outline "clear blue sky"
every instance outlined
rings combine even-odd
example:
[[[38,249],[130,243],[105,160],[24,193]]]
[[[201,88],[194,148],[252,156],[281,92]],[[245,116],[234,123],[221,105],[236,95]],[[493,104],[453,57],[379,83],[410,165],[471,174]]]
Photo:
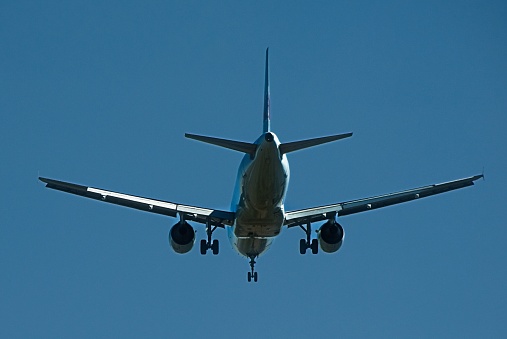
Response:
[[[0,2],[0,145],[2,189],[0,195],[0,337],[56,337],[79,338],[112,337],[260,337],[391,337],[490,338],[507,337],[507,269],[505,200],[507,159],[507,4],[503,1],[293,1],[276,4],[272,1],[177,2],[161,1],[5,1]],[[184,139],[185,131],[253,142],[262,130],[264,49],[270,46],[272,127],[282,141],[353,131],[353,138],[290,155],[292,177],[286,208],[296,209],[407,189],[486,172],[486,179],[473,187],[416,202],[342,218],[347,238],[341,250],[333,255],[301,256],[297,248],[304,233],[297,229],[285,230],[269,252],[258,261],[259,284],[247,284],[248,261],[231,251],[224,232],[216,231],[222,245],[220,256],[200,256],[198,249],[183,257],[172,252],[166,237],[175,220],[48,190],[35,178],[40,175],[107,189],[183,203],[225,209],[229,206],[240,154]],[[204,228],[197,224],[197,239],[204,237]]]

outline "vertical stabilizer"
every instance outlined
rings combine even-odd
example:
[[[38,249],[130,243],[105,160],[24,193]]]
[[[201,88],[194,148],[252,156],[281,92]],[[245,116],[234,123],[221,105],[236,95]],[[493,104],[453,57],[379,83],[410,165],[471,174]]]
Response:
[[[266,51],[265,72],[265,77],[264,98],[264,102],[263,123],[263,132],[265,133],[270,131],[270,99],[269,78],[269,73],[268,56],[269,48],[267,48]]]

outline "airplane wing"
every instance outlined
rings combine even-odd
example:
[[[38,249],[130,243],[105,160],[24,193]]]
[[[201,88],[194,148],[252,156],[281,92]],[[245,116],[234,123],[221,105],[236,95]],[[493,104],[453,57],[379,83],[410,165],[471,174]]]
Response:
[[[478,175],[461,179],[399,192],[362,199],[355,200],[329,205],[287,212],[285,216],[284,226],[291,227],[302,225],[311,222],[326,220],[335,216],[343,216],[371,210],[414,200],[474,185],[474,181],[483,177],[483,175]]]
[[[175,217],[182,214],[185,220],[193,221],[206,224],[209,217],[210,224],[215,226],[222,227],[225,225],[233,226],[235,216],[234,212],[216,210],[185,205],[164,201],[146,198],[89,187],[46,178],[38,177],[42,182],[46,183],[46,187],[85,197],[110,203],[153,213]]]

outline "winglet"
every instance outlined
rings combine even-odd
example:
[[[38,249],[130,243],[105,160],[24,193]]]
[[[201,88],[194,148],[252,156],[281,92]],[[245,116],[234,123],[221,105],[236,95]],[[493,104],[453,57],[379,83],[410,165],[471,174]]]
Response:
[[[263,125],[263,132],[265,133],[270,131],[270,99],[269,76],[269,66],[268,62],[269,46],[266,50],[265,73],[264,99]]]

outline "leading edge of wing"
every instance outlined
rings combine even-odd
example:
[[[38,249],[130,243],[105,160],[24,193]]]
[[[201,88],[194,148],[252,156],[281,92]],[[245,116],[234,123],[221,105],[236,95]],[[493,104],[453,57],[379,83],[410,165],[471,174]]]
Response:
[[[285,218],[285,225],[289,227],[297,226],[309,222],[313,222],[325,220],[330,218],[337,214],[339,216],[343,216],[371,210],[393,205],[418,199],[474,185],[474,181],[483,178],[483,174],[456,180],[393,193],[329,205],[299,210],[287,212]]]
[[[235,216],[233,212],[217,210],[185,205],[120,193],[96,188],[79,185],[47,178],[39,177],[39,180],[45,183],[47,188],[49,188],[85,197],[110,203],[153,213],[175,217],[180,213],[184,215],[185,220],[188,220],[206,224],[209,217],[211,224],[216,226],[233,225]]]

